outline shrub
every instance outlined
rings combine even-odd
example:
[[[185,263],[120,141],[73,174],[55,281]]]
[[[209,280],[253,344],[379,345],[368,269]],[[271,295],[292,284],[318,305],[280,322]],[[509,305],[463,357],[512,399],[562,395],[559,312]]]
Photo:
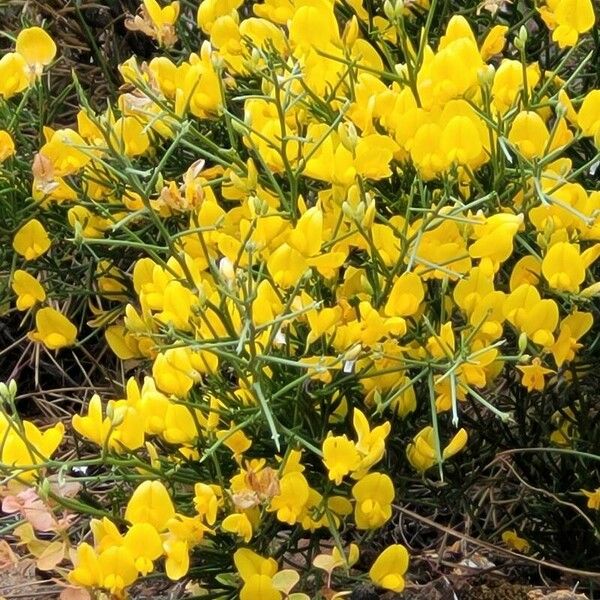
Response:
[[[12,250],[2,255],[16,307],[30,328],[29,338],[49,353],[88,344],[101,332],[129,377],[114,399],[94,394],[68,430],[71,452],[61,453],[62,423],[43,432],[19,414],[14,383],[4,387],[1,428],[10,514],[41,505],[50,522],[14,530],[46,570],[54,569],[82,594],[124,596],[134,582],[160,566],[173,581],[189,576],[218,597],[283,598],[329,597],[368,578],[378,587],[401,592],[409,559],[404,545],[384,543],[397,504],[414,504],[422,514],[433,506],[452,526],[460,511],[472,515],[476,532],[517,550],[590,568],[598,559],[595,531],[598,419],[586,377],[597,328],[595,262],[600,256],[600,192],[593,189],[600,134],[593,7],[589,0],[552,2],[524,14],[500,1],[454,15],[446,2],[332,2],[328,0],[201,2],[195,16],[183,5],[145,0],[126,27],[155,40],[159,52],[147,63],[131,58],[120,65],[123,87],[101,110],[76,79],[80,107],[74,127],[45,128],[35,157],[30,134],[16,128],[18,122],[42,123],[45,79],[57,49],[43,28],[25,28],[0,63],[3,127],[2,152]],[[77,499],[49,478],[79,471]],[[512,507],[500,516],[483,499],[493,491]],[[70,531],[63,510],[92,518],[87,526]],[[577,554],[561,550],[566,513]],[[510,501],[513,488],[525,489],[524,501]],[[368,557],[367,544],[374,544],[379,558]]]

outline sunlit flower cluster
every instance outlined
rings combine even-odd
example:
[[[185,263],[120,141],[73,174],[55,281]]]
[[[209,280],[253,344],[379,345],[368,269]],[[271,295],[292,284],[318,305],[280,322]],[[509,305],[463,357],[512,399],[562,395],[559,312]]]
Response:
[[[592,302],[600,290],[591,273],[600,254],[600,192],[584,188],[578,177],[598,163],[577,163],[569,150],[580,145],[600,147],[600,89],[575,98],[561,76],[527,60],[527,30],[511,31],[502,23],[480,32],[462,16],[451,16],[437,39],[430,30],[430,1],[390,2],[374,16],[361,0],[267,0],[243,11],[241,0],[202,0],[197,11],[198,51],[177,60],[163,52],[144,63],[134,57],[121,64],[122,93],[100,114],[83,101],[74,128],[46,129],[33,163],[31,195],[40,211],[11,237],[16,257],[9,277],[16,307],[31,324],[29,338],[52,352],[77,345],[78,327],[44,284],[43,263],[58,243],[46,212],[61,210],[77,247],[88,251],[93,282],[92,321],[116,356],[144,375],[130,377],[120,398],[94,396],[71,421],[72,430],[87,452],[132,475],[124,480],[130,495],[124,506],[90,522],[91,537],[78,546],[67,578],[71,585],[124,597],[129,586],[161,565],[173,581],[186,576],[196,557],[220,551],[231,557],[223,572],[237,572],[241,598],[301,599],[305,577],[278,566],[287,538],[296,542],[318,531],[334,540],[332,551],[311,557],[333,591],[338,573],[353,571],[359,551],[345,536],[383,528],[392,517],[398,484],[387,460],[392,443],[408,475],[438,478],[469,450],[469,434],[460,417],[474,403],[509,424],[512,416],[496,407],[490,392],[500,379],[516,378],[528,393],[540,392],[577,357],[595,320]],[[11,426],[11,415],[0,414],[1,462],[15,468],[20,484],[32,482],[64,436],[61,423],[43,432],[27,421]],[[32,86],[55,57],[56,47],[43,30],[32,27],[20,33],[15,50],[0,59],[0,93],[6,100]],[[590,1],[548,0],[539,10],[558,46],[573,46],[595,23]],[[161,48],[176,46],[180,5],[146,0],[127,26],[153,38]],[[367,573],[374,585],[401,592],[409,556],[402,545],[386,547]],[[10,132],[0,132],[0,160],[8,164],[16,149]],[[549,444],[568,447],[575,432],[559,422]],[[512,530],[503,533],[504,542],[525,553],[530,545]],[[115,251],[98,261],[95,250],[106,246]],[[596,493],[586,492],[590,507],[597,508]],[[407,33],[416,26],[422,39]]]

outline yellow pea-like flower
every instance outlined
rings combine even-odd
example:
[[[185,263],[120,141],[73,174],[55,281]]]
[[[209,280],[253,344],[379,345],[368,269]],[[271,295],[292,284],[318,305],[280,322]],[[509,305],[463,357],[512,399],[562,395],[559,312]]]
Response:
[[[157,560],[163,553],[162,541],[157,531],[151,524],[145,523],[137,523],[128,530],[124,537],[124,545],[133,557],[136,568],[143,576],[153,571],[153,561]]]
[[[419,432],[408,446],[406,451],[408,460],[417,471],[425,471],[434,466],[437,462],[435,447],[434,430],[432,426],[427,426]],[[447,446],[443,448],[441,453],[443,460],[450,458],[462,450],[466,445],[468,438],[467,431],[462,427],[450,441]]]
[[[391,504],[394,499],[395,493],[392,481],[388,475],[374,472],[366,475],[352,487],[352,494],[355,500],[355,522],[358,529],[374,529],[380,527],[391,518],[392,513]]]
[[[39,27],[31,27],[21,31],[18,36],[16,42],[16,52],[22,56],[31,68],[34,74],[40,74],[44,66],[49,65],[56,56],[57,48],[55,43],[49,34],[43,29]]]
[[[33,260],[45,254],[51,245],[50,239],[43,225],[36,219],[31,219],[18,230],[13,240],[13,247],[16,252],[27,260]]]
[[[542,118],[536,113],[532,111],[521,111],[515,118],[508,135],[509,140],[521,153],[527,159],[538,157],[542,155],[549,139],[549,132]]]
[[[169,520],[175,516],[175,510],[172,500],[165,486],[159,481],[144,481],[135,490],[127,505],[125,515],[125,519],[133,524],[142,523],[147,523],[151,525],[159,532],[164,531]]]
[[[241,538],[247,543],[252,539],[253,532],[252,525],[247,515],[243,513],[233,513],[225,518],[222,523],[222,529],[227,532],[235,534]]]
[[[0,59],[0,95],[6,100],[23,91],[30,85],[30,79],[28,73],[28,66],[27,62],[23,56],[15,52],[9,52]]]
[[[587,497],[587,507],[594,510],[600,510],[600,488],[596,488],[596,490],[592,491],[581,490],[583,494]]]
[[[542,17],[548,27],[553,30],[552,39],[562,48],[573,46],[577,43],[580,34],[587,32],[592,28],[595,22],[595,17],[593,5],[591,0],[560,0],[547,3],[540,11]]]
[[[29,334],[32,340],[42,343],[49,349],[53,350],[71,346],[76,343],[77,329],[75,325],[65,316],[52,307],[46,307],[37,311],[35,319],[36,329]]]
[[[395,592],[401,592],[405,587],[404,575],[408,569],[409,557],[407,550],[403,545],[395,544],[386,548],[378,557],[373,564],[369,572],[369,576],[374,583],[383,588],[391,590]]]
[[[46,297],[45,290],[38,280],[24,270],[16,270],[13,275],[12,289],[18,295],[16,303],[17,309],[22,311],[27,310],[33,306],[38,302],[43,302]]]
[[[329,479],[333,481],[338,485],[341,484],[343,477],[352,471],[358,468],[361,460],[360,455],[354,443],[348,439],[345,435],[335,436],[330,435],[323,443],[323,461],[329,472]]]
[[[280,493],[272,498],[269,510],[276,511],[278,519],[282,522],[292,525],[296,523],[302,513],[309,498],[309,486],[307,481],[303,474],[298,472],[290,472],[283,476],[279,482],[280,489]]]
[[[577,122],[582,131],[583,134],[587,136],[595,136],[600,128],[600,90],[591,90],[585,97],[577,115]]]
[[[156,0],[143,0],[143,4],[150,18],[158,29],[169,25],[174,25],[179,15],[180,9],[180,3],[177,1],[172,2],[165,7],[161,7]]]
[[[240,548],[235,553],[233,557],[235,565],[244,584],[240,593],[240,600],[255,600],[257,597],[265,600],[281,600],[282,594],[273,586],[273,578],[278,571],[277,562],[271,558],[264,558],[247,548]]]
[[[0,130],[0,164],[15,154],[15,145],[12,137],[9,132],[4,130]]]
[[[506,34],[508,31],[508,27],[504,25],[497,25],[492,27],[481,45],[480,52],[482,59],[485,61],[489,60],[492,56],[499,54],[504,48],[506,41]]]

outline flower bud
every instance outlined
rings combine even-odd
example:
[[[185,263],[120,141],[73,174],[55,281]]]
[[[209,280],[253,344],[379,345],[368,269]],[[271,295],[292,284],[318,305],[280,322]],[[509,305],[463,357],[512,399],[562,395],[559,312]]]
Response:
[[[259,216],[258,217],[267,215],[269,210],[269,206],[267,202],[255,195],[251,195],[249,199],[249,205],[255,216]]]
[[[353,123],[349,122],[340,123],[337,130],[340,140],[343,146],[350,152],[354,153],[358,140],[358,135],[355,127]]]
[[[342,204],[342,211],[345,217],[349,219],[350,220],[354,220],[355,218],[355,213],[354,209],[348,201],[344,201]]]
[[[125,412],[121,410],[114,414],[114,418],[111,420],[111,424],[113,428],[117,428],[118,427],[124,422],[125,416]]]
[[[558,119],[560,119],[564,117],[567,113],[567,108],[563,103],[559,101],[556,105],[555,110],[556,115]]]
[[[221,275],[226,281],[230,283],[234,281],[235,277],[235,270],[232,262],[228,257],[223,257],[219,263],[219,270]]]
[[[524,332],[522,332],[519,337],[518,340],[518,345],[519,353],[522,354],[524,353],[527,347],[528,339],[528,335]]]
[[[395,14],[394,16],[395,7],[393,3],[389,0],[384,1],[383,9],[384,13],[389,21],[393,21]]]
[[[344,357],[344,361],[355,361],[361,353],[362,349],[362,345],[358,342],[345,352]]]
[[[514,40],[514,46],[519,50],[524,52],[526,44],[528,38],[528,34],[527,30],[525,26],[521,26],[518,35]]]
[[[366,229],[370,229],[373,225],[375,217],[376,211],[376,206],[375,199],[370,197],[367,193],[367,201],[365,214],[361,222],[362,227]]]
[[[491,87],[494,80],[495,74],[495,70],[494,66],[490,64],[480,69],[477,74],[478,80],[481,87]]]
[[[384,4],[384,12],[388,20],[392,21],[396,20],[401,17],[404,11],[404,0],[387,0]]]
[[[356,15],[354,15],[351,20],[346,23],[342,37],[344,44],[347,48],[351,48],[354,44],[358,36],[359,32],[359,28],[358,21]]]

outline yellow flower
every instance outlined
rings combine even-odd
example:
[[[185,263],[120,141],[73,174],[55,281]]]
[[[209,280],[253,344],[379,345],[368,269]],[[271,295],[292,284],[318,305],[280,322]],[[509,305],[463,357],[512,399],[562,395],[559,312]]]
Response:
[[[510,279],[510,290],[513,291],[523,284],[529,284],[534,286],[539,282],[541,273],[541,262],[539,258],[529,255],[523,257],[514,265]]]
[[[15,154],[15,145],[13,140],[9,132],[4,130],[0,130],[0,164],[10,157]]]
[[[374,529],[379,527],[389,520],[392,514],[391,505],[395,495],[393,484],[391,480],[387,475],[375,472],[365,476],[352,487],[352,494],[356,502],[355,507],[355,521],[357,529]]]
[[[140,8],[140,14],[133,17],[128,18],[125,23],[126,27],[133,31],[141,31],[145,34],[154,39],[161,45],[168,47],[172,46],[177,40],[177,36],[174,27],[179,15],[180,9],[180,4],[178,0],[173,2],[162,8],[156,0],[143,0],[143,4]]]
[[[273,578],[277,572],[278,567],[276,561],[271,558],[265,559],[248,548],[241,548],[236,551],[234,555],[234,563],[243,582],[243,586],[240,592],[240,600],[281,600],[282,595],[275,587],[273,583]]]
[[[24,420],[21,428],[14,423],[11,424],[8,418],[0,414],[0,437],[3,441],[0,447],[0,463],[17,468],[23,466],[32,466],[42,464],[50,458],[62,441],[64,433],[64,426],[60,422],[54,426],[42,432],[32,423]],[[21,471],[18,476],[26,480],[32,480],[36,473],[34,469]]]
[[[331,183],[340,193],[348,188],[354,183],[356,175],[360,175],[366,178],[376,180],[382,179],[390,175],[389,163],[398,147],[394,140],[387,136],[373,133],[356,139],[355,147],[351,150],[344,145],[343,141],[347,141],[337,134],[331,133],[315,150],[314,154],[307,162],[304,172],[306,176]],[[318,124],[309,126],[308,136],[315,141],[323,137],[327,130],[327,125]]]
[[[483,42],[480,49],[480,53],[483,60],[487,61],[493,56],[500,53],[503,49],[506,42],[506,34],[508,31],[508,27],[503,25],[497,25],[492,27]]]
[[[217,113],[222,101],[219,84],[219,78],[212,61],[210,44],[206,42],[201,46],[200,57],[194,54],[190,58],[190,63],[181,65],[181,74],[180,81],[177,87],[175,102],[175,112],[180,117],[188,110],[194,115],[200,118],[209,118]]]
[[[267,266],[276,284],[282,288],[289,288],[295,286],[308,268],[308,264],[302,254],[286,243],[279,246],[270,256],[267,262]]]
[[[36,329],[29,334],[32,340],[42,343],[49,349],[53,350],[71,346],[76,343],[77,333],[77,329],[69,319],[53,308],[49,307],[45,307],[38,310],[35,317]]]
[[[558,306],[553,299],[541,299],[537,288],[530,284],[524,283],[511,292],[504,302],[503,311],[505,318],[522,332],[526,333],[529,338],[535,343],[547,347],[551,346],[554,342],[553,333],[558,324],[559,318]]]
[[[166,574],[171,580],[176,581],[180,579],[186,575],[189,569],[189,544],[184,540],[171,537],[164,542],[163,546],[166,554],[165,567]]]
[[[0,60],[0,95],[6,100],[26,89],[29,85],[30,81],[27,70],[28,68],[27,62],[23,56],[14,52],[8,52]]]
[[[425,471],[434,466],[437,462],[435,448],[434,430],[432,426],[427,426],[419,432],[408,446],[406,451],[408,460],[415,469],[419,471]],[[451,457],[461,451],[467,443],[468,435],[465,429],[461,428],[454,436],[446,447],[442,451],[442,459],[446,459]]]
[[[388,316],[404,317],[413,315],[418,311],[420,303],[423,301],[425,290],[420,277],[413,272],[406,272],[399,277],[395,282],[389,294],[387,302],[385,306],[385,314]]]
[[[242,0],[203,0],[198,7],[197,16],[197,25],[205,34],[210,34],[214,23],[221,17],[226,16],[237,15],[237,9],[242,5]]]
[[[48,132],[48,141],[40,148],[40,154],[49,162],[53,174],[62,177],[76,173],[88,164],[92,158],[89,152],[85,152],[88,145],[85,141],[76,131],[66,128]]]
[[[125,588],[132,584],[137,579],[138,575],[134,560],[128,549],[123,546],[112,546],[101,553],[98,558],[98,564],[102,579],[101,586],[114,594],[118,594]]]
[[[589,31],[593,26],[595,22],[595,17],[593,5],[591,0],[560,0],[556,1],[548,0],[547,7],[542,10],[542,15],[547,24],[553,29],[552,39],[557,42],[561,48],[575,45],[580,34]]]
[[[534,390],[541,391],[544,389],[545,383],[544,376],[555,371],[542,366],[540,358],[536,357],[532,361],[532,365],[516,366],[523,374],[521,383],[530,392]]]
[[[333,481],[338,485],[342,482],[344,476],[358,468],[361,458],[355,445],[345,435],[339,436],[330,436],[324,440],[322,448],[323,452],[323,461],[328,471],[329,479]]]
[[[68,211],[67,218],[69,223],[75,231],[79,231],[82,236],[87,238],[98,239],[104,237],[104,231],[112,224],[109,220],[95,214],[84,206],[80,205],[72,206]]]
[[[292,525],[297,522],[309,499],[309,486],[303,474],[299,472],[289,472],[280,479],[279,484],[279,494],[274,496],[271,500],[269,510],[277,512],[277,518],[282,522]]]
[[[146,130],[142,124],[136,117],[128,116],[119,118],[114,124],[112,139],[114,145],[119,152],[123,152],[125,156],[134,157],[144,154],[150,145],[150,141]]]
[[[549,132],[542,118],[536,113],[532,111],[521,111],[515,118],[508,134],[508,139],[521,153],[526,159],[536,158],[542,156],[546,147],[549,137]]]
[[[592,137],[597,135],[600,130],[600,90],[591,90],[585,97],[577,115],[577,125],[581,128],[583,135]]]
[[[38,302],[43,302],[46,297],[45,290],[38,280],[25,271],[21,270],[16,270],[13,275],[12,288],[18,297],[16,303],[17,309],[22,311],[27,310],[33,306]]]
[[[235,459],[239,460],[244,452],[250,448],[252,444],[252,440],[246,436],[243,430],[241,429],[234,430],[234,422],[229,430],[218,430],[216,433],[218,439],[224,439],[223,443],[232,451]]]
[[[577,417],[575,411],[569,406],[554,413],[551,419],[553,424],[556,428],[550,435],[551,442],[557,446],[562,447],[571,447],[579,434],[577,426]]]
[[[367,419],[363,412],[355,407],[353,417],[353,424],[358,439],[355,446],[360,455],[361,459],[359,464],[352,476],[355,479],[361,479],[371,467],[381,460],[385,451],[385,441],[391,429],[391,425],[389,421],[371,430]]]
[[[318,554],[313,561],[313,565],[314,567],[324,570],[330,575],[335,568],[342,567],[350,568],[358,561],[360,553],[359,548],[356,544],[352,543],[346,551],[342,555],[336,545],[332,550],[331,554]]]
[[[559,291],[577,293],[585,278],[586,270],[600,255],[600,243],[581,253],[578,245],[560,241],[552,245],[547,252],[542,262],[542,272],[550,287]]]
[[[147,523],[151,525],[159,532],[164,531],[168,521],[175,516],[175,510],[171,499],[168,492],[162,483],[158,481],[143,481],[136,489],[133,493],[127,505],[125,513],[125,519],[133,524],[140,523]]]
[[[174,25],[179,15],[180,5],[178,1],[175,1],[161,8],[156,0],[143,0],[143,4],[148,14],[157,28],[162,28],[166,26]]]
[[[492,87],[492,93],[494,106],[502,115],[514,104],[520,96],[519,92],[525,87],[525,79],[527,86],[528,93],[532,90],[540,79],[540,73],[539,66],[535,64],[528,66],[525,72],[525,78],[521,61],[508,59],[503,59],[494,76]]]
[[[18,230],[13,240],[13,249],[27,260],[33,260],[43,255],[49,248],[51,243],[47,233],[43,225],[36,219],[31,219]]]
[[[211,526],[215,523],[220,502],[217,490],[222,493],[219,487],[202,483],[196,483],[194,489],[194,505],[198,514]]]
[[[111,420],[107,417],[103,418],[102,411],[102,405],[100,397],[94,393],[88,405],[88,414],[84,416],[76,415],[72,416],[72,423],[74,430],[87,439],[92,441],[99,446],[103,446],[109,434],[111,427]]]
[[[600,510],[600,488],[598,488],[592,492],[581,489],[581,492],[588,498],[587,503],[587,507],[594,510]]]
[[[44,67],[50,64],[56,55],[57,48],[55,43],[47,32],[39,27],[31,27],[21,31],[17,37],[16,44],[16,52],[23,56],[30,68],[33,75],[40,75]]]
[[[383,588],[391,590],[395,592],[401,592],[405,587],[404,575],[408,567],[409,559],[408,553],[405,547],[401,545],[397,544],[388,547],[377,557],[369,572],[369,576],[373,582]]]
[[[98,556],[94,550],[94,548],[87,543],[83,542],[78,547],[73,561],[74,569],[68,574],[68,580],[73,584],[89,588],[101,586],[103,583],[103,577]]]
[[[191,354],[187,348],[173,348],[165,351],[157,356],[154,362],[152,372],[153,376],[158,388],[165,393],[172,394],[182,397],[186,396],[192,387],[194,383],[200,381],[200,373],[192,366]]]
[[[513,549],[517,551],[517,552],[526,553],[530,550],[530,546],[528,541],[518,536],[515,530],[508,530],[502,533],[502,538],[503,542]]]
[[[489,275],[498,271],[501,264],[509,258],[513,251],[513,240],[523,221],[523,214],[499,213],[487,217],[483,223],[474,226],[472,237],[476,239],[469,248],[469,253],[472,258],[480,259],[480,267]]]
[[[174,328],[189,332],[192,328],[190,322],[194,306],[198,305],[199,300],[198,296],[178,281],[174,280],[168,283],[165,288],[163,294],[163,310],[156,314],[156,319],[168,325],[171,324]]]
[[[222,522],[222,529],[229,533],[233,533],[239,536],[247,543],[252,539],[253,531],[252,524],[246,513],[242,512],[243,513],[234,513],[226,517]]]
[[[253,5],[253,10],[256,15],[267,19],[273,22],[284,26],[294,14],[294,0],[265,0],[265,2]],[[241,0],[235,0],[236,8],[241,4]],[[221,4],[221,0],[212,0],[213,3]],[[225,4],[228,2],[222,2]]]
[[[125,548],[129,551],[134,561],[136,569],[143,575],[150,573],[154,569],[153,561],[157,560],[163,553],[163,548],[162,541],[158,533],[154,527],[147,523],[135,523],[127,532],[124,537],[123,544]]]
[[[560,324],[558,337],[556,341],[550,348],[555,360],[556,364],[559,368],[566,362],[573,360],[577,351],[582,345],[577,341],[592,327],[594,320],[591,313],[579,311],[575,311],[562,320]]]
[[[84,437],[102,447],[106,446],[118,452],[140,448],[144,443],[144,421],[136,408],[124,400],[112,401],[108,403],[107,412],[109,416],[103,417],[101,401],[98,395],[94,394],[88,406],[88,414],[84,416],[74,415],[72,421],[74,429]]]

